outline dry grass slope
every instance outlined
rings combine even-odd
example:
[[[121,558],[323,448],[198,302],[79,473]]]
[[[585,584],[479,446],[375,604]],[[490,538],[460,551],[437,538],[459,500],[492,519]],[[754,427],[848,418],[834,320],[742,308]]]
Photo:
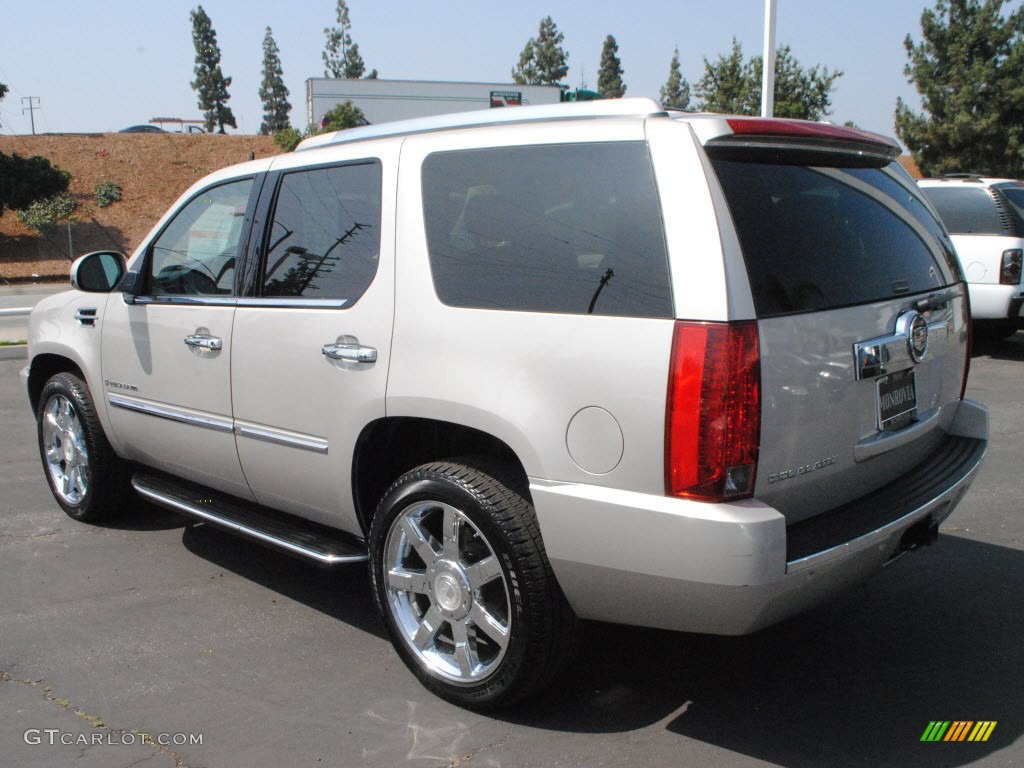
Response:
[[[91,215],[104,226],[118,230],[130,253],[174,201],[193,183],[212,171],[248,160],[251,151],[257,159],[280,152],[267,136],[241,136],[162,134],[115,134],[0,136],[0,152],[26,156],[41,155],[73,175],[69,191],[79,202],[78,216],[87,220]],[[20,222],[14,212],[8,211],[0,218],[0,281],[22,279],[33,274],[45,277],[66,277],[69,263],[66,259],[53,259],[50,252],[39,245],[37,236]],[[104,208],[98,207],[93,186],[105,180],[122,186],[122,200]]]
[[[92,215],[104,226],[118,230],[130,253],[174,201],[193,183],[212,171],[247,160],[251,151],[258,159],[280,152],[269,137],[171,134],[114,134],[87,135],[0,136],[0,151],[8,154],[16,152],[24,156],[42,155],[73,175],[69,192],[79,200],[78,216],[85,219]],[[66,278],[69,262],[65,259],[53,259],[51,251],[40,246],[36,235],[9,211],[0,218],[0,280],[22,280],[34,274],[46,278]],[[98,206],[94,193],[94,185],[110,180],[122,186],[123,199],[103,209]],[[909,155],[899,158],[914,178],[920,178],[920,172]]]

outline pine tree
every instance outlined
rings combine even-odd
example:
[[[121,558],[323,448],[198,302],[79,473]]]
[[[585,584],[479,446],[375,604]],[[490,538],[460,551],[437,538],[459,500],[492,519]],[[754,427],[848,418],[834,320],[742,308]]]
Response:
[[[192,36],[196,54],[196,63],[194,71],[197,79],[191,83],[191,87],[198,92],[198,102],[200,109],[204,111],[205,122],[207,132],[212,132],[215,126],[223,134],[225,125],[237,128],[234,116],[227,102],[230,98],[227,90],[231,83],[232,79],[223,75],[220,65],[221,55],[216,36],[209,17],[200,4],[190,15],[193,29]]]
[[[288,100],[289,91],[284,84],[282,77],[283,73],[278,48],[273,38],[271,27],[266,27],[263,48],[262,82],[259,91],[259,96],[263,103],[264,115],[259,132],[264,135],[273,134],[290,126],[289,115],[291,106]]]
[[[958,171],[1016,178],[1024,177],[1024,7],[1002,16],[1003,0],[939,0],[933,9],[926,9],[921,15],[922,41],[916,45],[908,34],[904,43],[908,57],[905,73],[921,95],[922,112],[916,113],[900,98],[895,111],[896,131],[926,176]]]
[[[627,85],[622,81],[623,70],[621,66],[621,61],[617,55],[618,47],[615,37],[609,34],[604,42],[601,55],[597,84],[598,91],[607,98],[621,98],[625,93]]]
[[[568,53],[560,46],[565,37],[558,29],[551,17],[547,16],[540,23],[538,37],[529,39],[520,55],[520,62],[512,71],[513,81],[519,84],[536,84],[561,85],[568,72]]]
[[[660,100],[663,107],[669,109],[688,110],[690,102],[690,85],[681,73],[678,47],[676,47],[670,64],[669,76],[664,86],[660,90]]]
[[[322,58],[325,65],[325,77],[358,79],[363,77],[366,69],[364,61],[359,52],[358,45],[352,41],[350,34],[351,25],[346,0],[337,0],[337,27],[324,28],[326,43]],[[367,79],[376,79],[379,73],[374,68],[369,74],[365,75]]]

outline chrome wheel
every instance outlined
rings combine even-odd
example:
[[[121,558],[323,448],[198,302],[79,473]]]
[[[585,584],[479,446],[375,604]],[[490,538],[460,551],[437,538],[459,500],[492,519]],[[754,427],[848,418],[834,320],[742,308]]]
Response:
[[[82,422],[72,402],[65,395],[55,394],[47,400],[43,410],[42,429],[42,442],[46,465],[55,491],[64,503],[74,506],[81,504],[89,489],[90,479],[89,454]]]
[[[384,584],[389,609],[401,637],[418,660],[434,674],[456,685],[474,685],[491,675],[500,665],[508,648],[511,634],[511,607],[508,586],[500,563],[491,545],[473,522],[459,509],[441,502],[425,501],[406,506],[395,518],[387,534],[384,549]]]

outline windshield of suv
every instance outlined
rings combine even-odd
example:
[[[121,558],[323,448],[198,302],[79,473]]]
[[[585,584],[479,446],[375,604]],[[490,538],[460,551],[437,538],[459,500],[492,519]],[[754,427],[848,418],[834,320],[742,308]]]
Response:
[[[712,156],[712,163],[723,187],[741,244],[758,316],[763,317],[851,306],[935,289],[959,280],[959,269],[948,237],[919,196],[916,186],[895,162],[885,168],[814,167],[780,164],[776,156],[765,162],[728,160]]]

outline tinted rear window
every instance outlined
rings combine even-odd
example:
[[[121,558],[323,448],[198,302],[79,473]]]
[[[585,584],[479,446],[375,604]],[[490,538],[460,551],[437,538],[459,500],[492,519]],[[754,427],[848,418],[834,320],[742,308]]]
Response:
[[[924,192],[936,209],[948,230],[954,234],[1003,235],[1004,229],[996,204],[987,189],[980,187],[957,186],[924,188]]]
[[[607,143],[513,147],[435,153],[425,159],[422,171],[424,214],[433,279],[438,297],[449,306],[526,311],[668,318],[672,311],[667,255],[651,160],[643,142]]]
[[[789,165],[769,163],[713,159],[713,165],[724,190],[743,251],[757,314],[762,317],[835,308],[889,299],[942,287],[958,278],[958,267],[947,238],[900,169],[830,168]]]

